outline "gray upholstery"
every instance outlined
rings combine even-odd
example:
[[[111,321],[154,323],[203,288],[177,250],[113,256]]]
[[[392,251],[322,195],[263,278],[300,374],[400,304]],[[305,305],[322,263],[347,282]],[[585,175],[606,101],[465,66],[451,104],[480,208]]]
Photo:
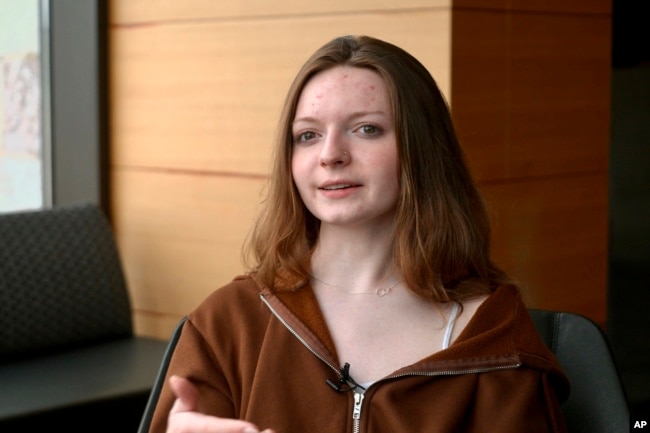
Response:
[[[111,410],[121,410],[120,401],[132,403],[137,396],[141,404],[136,424],[126,428],[135,431],[158,370],[167,342],[133,335],[131,309],[125,280],[110,224],[100,208],[92,203],[57,208],[0,215],[0,431],[20,431],[19,423],[8,421],[33,419],[39,415],[92,404],[98,415],[113,419],[113,413],[103,409],[103,402],[111,402]],[[66,412],[65,421],[60,427],[67,431],[75,430],[73,422],[78,422],[81,432],[82,409],[78,413]]]
[[[124,277],[109,225],[100,209],[93,204],[55,209],[0,215],[0,317],[0,362],[37,352],[42,353],[104,340],[126,337],[132,334],[131,313]]]
[[[570,433],[625,433],[629,431],[629,411],[624,392],[606,338],[598,326],[589,319],[576,314],[538,310],[529,310],[540,335],[547,345],[555,354],[571,383],[571,393],[562,407]]]

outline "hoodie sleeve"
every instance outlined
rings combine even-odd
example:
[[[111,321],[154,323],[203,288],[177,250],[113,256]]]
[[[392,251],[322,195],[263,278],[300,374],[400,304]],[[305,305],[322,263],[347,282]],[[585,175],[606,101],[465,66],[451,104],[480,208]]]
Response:
[[[176,375],[189,379],[197,388],[199,392],[199,413],[227,418],[236,418],[230,387],[226,378],[216,366],[212,352],[202,336],[190,319],[185,324],[180,338],[173,354],[159,400],[154,413],[150,429],[150,433],[162,433],[166,431],[168,415],[175,400],[175,397],[169,386],[169,377]]]

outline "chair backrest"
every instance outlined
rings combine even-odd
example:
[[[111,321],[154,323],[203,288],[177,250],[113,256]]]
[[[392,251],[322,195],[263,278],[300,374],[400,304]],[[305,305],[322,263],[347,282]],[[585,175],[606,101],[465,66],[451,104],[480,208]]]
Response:
[[[99,206],[92,204],[70,206],[0,215],[0,363],[29,355],[132,335],[131,310],[125,280],[110,224]]]
[[[164,384],[171,359],[182,332],[183,327],[188,317],[183,317],[177,325],[170,338],[152,389],[139,426],[138,433],[148,433],[150,428],[154,412],[157,404]]]
[[[592,321],[582,316],[570,313],[537,310],[531,309],[530,313],[541,337],[556,356],[571,384],[571,393],[562,406],[569,433],[627,433],[629,429],[629,410],[624,391],[605,336],[599,327]]]

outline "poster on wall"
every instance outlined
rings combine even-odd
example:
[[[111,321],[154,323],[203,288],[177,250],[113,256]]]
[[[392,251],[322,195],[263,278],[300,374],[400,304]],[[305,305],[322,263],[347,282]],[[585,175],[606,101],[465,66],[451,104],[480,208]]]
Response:
[[[41,68],[39,41],[40,37],[39,0],[24,1],[0,0],[0,212],[4,212],[39,208],[44,205],[44,150],[42,128]]]

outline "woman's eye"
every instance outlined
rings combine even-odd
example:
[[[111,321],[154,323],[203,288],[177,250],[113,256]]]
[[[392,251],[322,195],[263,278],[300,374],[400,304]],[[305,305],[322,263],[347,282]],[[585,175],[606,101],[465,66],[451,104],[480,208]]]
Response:
[[[359,130],[362,134],[371,136],[376,135],[380,133],[380,129],[376,126],[371,124],[365,124],[360,127]]]
[[[312,131],[307,131],[301,133],[296,136],[296,141],[299,142],[306,142],[312,140],[316,138],[316,134]]]

